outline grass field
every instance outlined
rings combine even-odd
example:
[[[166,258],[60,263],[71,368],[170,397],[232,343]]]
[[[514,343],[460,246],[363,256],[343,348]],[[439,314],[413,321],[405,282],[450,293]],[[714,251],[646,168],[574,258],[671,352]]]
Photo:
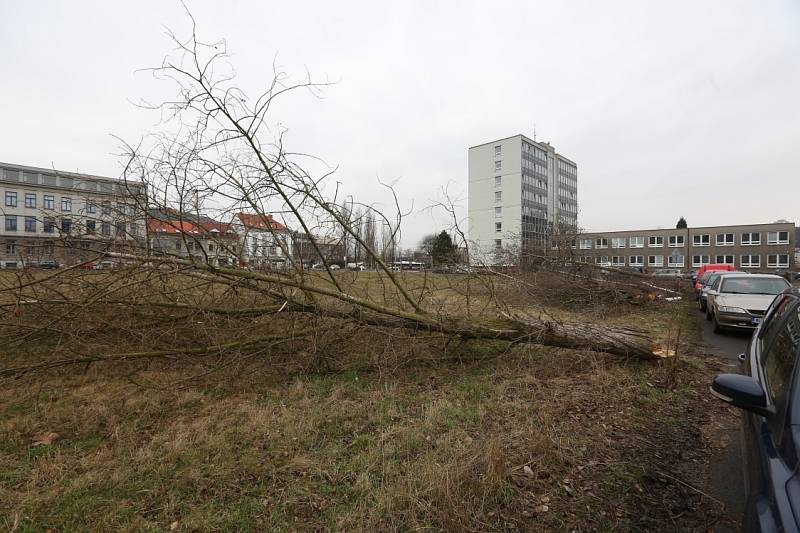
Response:
[[[113,362],[2,382],[0,397],[0,528],[13,531],[410,531],[662,530],[705,527],[721,512],[717,504],[700,494],[705,481],[708,437],[700,429],[714,418],[717,407],[705,392],[715,364],[695,355],[693,323],[688,303],[655,303],[620,309],[605,321],[642,326],[661,338],[683,331],[678,359],[651,363],[623,360],[603,354],[530,345],[506,346],[475,342],[451,347],[446,358],[435,358],[403,336],[365,339],[356,327],[339,335],[352,340],[349,355],[323,365],[306,353],[284,353],[221,366],[205,361]],[[12,353],[3,348],[5,363],[27,357],[44,357],[58,350],[49,339]],[[371,343],[405,353],[395,364],[375,364]],[[573,318],[582,318],[580,310],[559,311]]]

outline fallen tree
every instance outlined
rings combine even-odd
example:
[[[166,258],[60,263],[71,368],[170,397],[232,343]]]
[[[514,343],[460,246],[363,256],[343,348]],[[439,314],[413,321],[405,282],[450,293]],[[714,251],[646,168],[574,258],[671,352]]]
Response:
[[[138,208],[152,217],[157,212],[159,225],[134,253],[105,252],[103,256],[128,266],[123,277],[98,280],[72,270],[36,277],[22,278],[1,288],[6,298],[0,304],[16,317],[2,323],[9,344],[32,336],[57,333],[75,339],[82,326],[81,318],[95,306],[112,306],[120,317],[139,316],[148,308],[167,308],[184,313],[169,318],[174,328],[189,327],[201,316],[247,316],[254,320],[265,317],[313,317],[377,328],[398,329],[461,339],[482,339],[605,352],[624,357],[655,359],[653,341],[642,331],[632,328],[564,321],[511,309],[499,299],[491,280],[479,274],[467,275],[444,299],[437,296],[443,291],[425,278],[413,289],[389,264],[403,216],[395,195],[395,212],[390,216],[370,204],[360,204],[328,184],[329,173],[313,178],[284,147],[284,130],[267,115],[279,98],[302,89],[314,92],[328,84],[306,79],[295,83],[276,69],[271,85],[258,97],[250,100],[234,83],[224,44],[202,45],[193,34],[187,42],[176,39],[178,57],[168,57],[151,73],[178,85],[176,99],[150,107],[165,116],[164,129],[126,146],[125,181],[144,184],[147,193]],[[74,364],[172,357],[206,356],[282,342],[280,335],[243,329],[241,337],[189,348],[169,345],[169,335],[159,332],[159,349],[116,353],[77,353],[73,356],[35,364],[5,367],[0,374],[7,377]],[[261,240],[282,251],[283,267],[278,270],[251,260],[258,246],[227,238],[239,212],[261,221]],[[369,259],[374,266],[373,293],[362,294],[360,285],[337,271],[329,248],[331,243],[347,254]],[[300,237],[322,268],[313,273],[297,252]],[[177,235],[176,247],[182,251],[155,249],[161,231]],[[125,335],[146,335],[147,328],[130,324]],[[376,239],[375,219],[385,228],[383,239]],[[285,338],[297,339],[303,336],[293,329]],[[151,314],[148,323],[157,323],[162,315]],[[284,227],[297,228],[297,233],[287,236]],[[471,311],[479,303],[480,313]]]

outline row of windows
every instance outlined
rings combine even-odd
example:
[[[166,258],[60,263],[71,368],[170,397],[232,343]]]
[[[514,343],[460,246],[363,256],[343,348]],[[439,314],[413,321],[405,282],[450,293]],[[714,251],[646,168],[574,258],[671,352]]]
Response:
[[[111,213],[111,201],[104,200],[99,203],[86,202],[86,212],[92,214],[96,214],[99,207],[104,215]],[[6,191],[4,197],[4,203],[5,207],[15,208],[19,206],[19,194],[15,191]],[[38,208],[38,194],[31,192],[24,192],[24,208]],[[42,199],[42,209],[55,210],[56,198],[54,195],[43,194]],[[60,199],[60,208],[62,212],[72,212],[73,202],[71,197],[62,196]],[[135,206],[122,203],[117,203],[116,210],[118,214],[135,213]]]
[[[635,236],[628,238],[611,238],[611,248],[617,248],[641,248],[645,248],[645,237]],[[789,244],[790,238],[788,231],[767,232],[767,245]],[[579,239],[578,244],[580,249],[607,248],[609,239],[605,238],[597,238],[595,239]],[[760,232],[741,233],[740,244],[746,246],[753,246],[762,244]],[[722,233],[715,236],[715,246],[735,246],[735,233]],[[703,234],[692,236],[692,245],[696,247],[711,246],[711,234]],[[683,247],[685,243],[685,235],[675,235],[667,237],[668,247]],[[661,236],[649,236],[647,240],[647,247],[664,247],[665,238]]]
[[[641,255],[629,256],[610,256],[584,257],[578,258],[580,262],[595,262],[599,264],[606,264],[612,266],[644,266],[645,256]],[[789,268],[790,258],[788,254],[767,254],[766,264],[767,268]],[[762,264],[761,255],[742,255],[739,259],[739,266],[746,268],[760,268]],[[681,254],[674,254],[667,257],[667,265],[671,267],[684,267],[685,257]],[[692,267],[699,267],[710,264],[711,257],[706,255],[694,255],[692,259]],[[652,255],[647,257],[647,265],[653,267],[664,267],[664,255]],[[735,255],[717,255],[715,263],[735,265]]]
[[[65,176],[56,176],[42,173],[26,171],[21,171],[14,169],[4,169],[0,168],[0,180],[15,183],[22,183],[32,185],[42,185],[52,187],[75,188],[87,191],[93,191],[103,193],[111,193],[115,192],[125,194],[129,192],[133,194],[139,194],[143,191],[141,185],[134,183],[114,183],[106,181],[88,179],[86,180],[80,179],[76,181],[73,177]]]
[[[587,256],[578,258],[579,262],[589,263],[592,262],[605,266],[624,266],[643,267],[645,264],[645,255],[625,257],[627,256],[599,256],[593,257]],[[685,267],[685,256],[678,254],[667,256],[667,266],[672,267]],[[647,256],[647,265],[651,267],[664,267],[664,255]]]
[[[29,233],[34,233],[38,231],[39,221],[34,217],[20,217],[13,215],[5,215],[5,223],[4,227],[6,232],[15,232],[19,230],[18,222],[18,218],[24,218],[24,232]],[[86,234],[97,234],[99,225],[99,234],[107,236],[111,234],[111,222],[101,221],[98,225],[97,221],[89,219],[83,222]],[[58,226],[55,217],[44,217],[42,221],[42,231],[45,233],[55,233],[55,230]],[[73,222],[70,218],[62,218],[60,221],[60,232],[68,234],[72,232]],[[118,222],[114,224],[116,236],[120,236],[126,234],[126,224],[123,222]],[[138,235],[138,227],[135,223],[129,225],[131,235]]]

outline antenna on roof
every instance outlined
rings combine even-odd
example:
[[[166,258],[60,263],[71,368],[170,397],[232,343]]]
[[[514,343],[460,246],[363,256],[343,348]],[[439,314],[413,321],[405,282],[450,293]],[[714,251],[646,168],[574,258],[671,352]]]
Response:
[[[537,139],[536,124],[537,123],[534,123],[534,127],[533,136],[534,141],[538,140]]]

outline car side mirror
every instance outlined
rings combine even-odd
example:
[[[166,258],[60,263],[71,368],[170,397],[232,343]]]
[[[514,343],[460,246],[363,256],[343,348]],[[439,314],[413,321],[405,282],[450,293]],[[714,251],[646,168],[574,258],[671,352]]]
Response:
[[[711,386],[711,392],[720,399],[736,407],[767,417],[774,415],[774,409],[769,406],[766,393],[759,383],[752,377],[736,374],[719,374],[714,379]]]

